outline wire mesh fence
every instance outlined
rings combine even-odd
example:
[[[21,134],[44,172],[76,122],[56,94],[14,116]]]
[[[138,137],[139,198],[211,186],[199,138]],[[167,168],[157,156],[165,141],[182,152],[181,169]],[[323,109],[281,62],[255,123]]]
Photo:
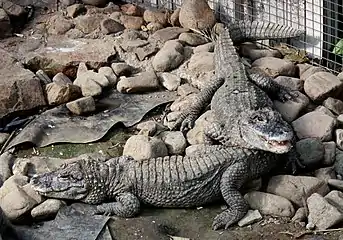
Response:
[[[322,66],[333,72],[338,72],[342,71],[343,59],[343,10],[341,0],[208,0],[209,5],[215,12],[218,20],[224,23],[228,23],[233,20],[263,20],[290,26],[307,31],[306,35],[300,39],[294,40],[289,40],[286,42],[300,50],[305,50],[311,64]],[[141,4],[149,7],[173,9],[180,7],[183,0],[127,0],[126,2]],[[272,40],[269,44],[273,45],[278,42]]]

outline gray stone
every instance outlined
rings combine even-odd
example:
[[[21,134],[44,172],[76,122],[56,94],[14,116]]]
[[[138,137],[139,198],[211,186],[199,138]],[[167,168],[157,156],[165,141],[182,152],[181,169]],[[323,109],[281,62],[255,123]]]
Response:
[[[171,73],[165,72],[160,75],[160,81],[163,87],[164,86],[167,90],[172,91],[173,91],[177,90],[181,83],[181,78],[178,76]]]
[[[80,115],[91,112],[94,112],[96,109],[95,102],[93,98],[94,97],[89,96],[88,97],[84,97],[68,103],[67,102],[66,106],[71,112],[75,114]]]
[[[135,49],[134,52],[140,61],[142,61],[151,56],[157,52],[158,52],[159,48],[157,47],[153,44],[149,44]]]
[[[157,31],[149,37],[149,41],[154,42],[154,41],[158,41],[162,43],[164,43],[170,40],[177,39],[181,33],[188,32],[188,30],[183,28],[177,27],[168,27]]]
[[[74,4],[72,5],[71,5],[66,8],[67,16],[73,18],[74,18],[78,16],[87,12],[87,10],[84,5],[80,4]]]
[[[168,71],[172,70],[176,68],[182,63],[184,59],[183,52],[184,50],[182,45],[179,41],[175,40],[169,40],[171,41],[167,41],[157,54],[155,56],[152,61],[153,68],[157,71],[162,72]]]
[[[66,19],[64,16],[57,14],[58,15],[54,15],[49,19],[47,27],[48,27],[48,33],[54,35],[62,35],[74,27],[74,23],[70,20]]]
[[[102,87],[106,87],[110,85],[108,78],[103,74],[94,72],[93,70],[90,70],[78,75],[74,82],[74,84],[79,86],[82,88],[83,81],[89,80],[88,79],[93,81],[100,85]]]
[[[192,103],[193,102],[196,100],[197,96],[196,94],[192,94],[182,97],[182,96],[176,99],[170,106],[170,110],[173,111],[184,111],[184,109],[188,109]]]
[[[192,46],[196,46],[201,45],[207,43],[207,39],[200,35],[195,33],[181,33],[179,36],[179,40],[184,42],[188,45]]]
[[[336,129],[335,131],[336,145],[340,150],[343,150],[343,129]]]
[[[323,196],[327,194],[329,190],[328,186],[325,181],[314,177],[306,176],[279,175],[270,178],[267,188],[267,192],[287,198],[289,200],[299,207],[303,207],[303,203],[302,199],[305,198],[305,199],[313,193],[318,193]]]
[[[106,17],[105,15],[101,14],[91,14],[93,15],[86,14],[88,15],[79,16],[74,20],[75,26],[75,28],[86,34],[89,34],[100,28],[100,24]]]
[[[105,18],[107,19],[102,20],[100,24],[101,29],[102,33],[106,34],[110,34],[119,32],[124,30],[125,28],[122,24],[110,18]]]
[[[336,152],[336,146],[335,142],[331,141],[332,142],[323,142],[325,153],[324,152],[324,157],[323,164],[326,166],[331,166],[335,162]]]
[[[74,29],[71,29],[64,35],[68,38],[73,39],[77,39],[82,38],[86,35],[83,32],[78,29],[72,28]]]
[[[291,122],[295,120],[300,114],[308,105],[310,102],[309,98],[305,95],[300,92],[297,92],[298,96],[296,98],[283,102],[282,102],[275,100],[274,103],[275,108],[278,110],[286,121]]]
[[[329,203],[337,208],[341,211],[343,211],[343,193],[341,191],[333,190],[332,190],[324,197]]]
[[[267,74],[273,77],[276,77],[281,75],[285,76],[296,77],[297,75],[297,66],[292,62],[291,61],[273,57],[263,57],[265,58],[260,58],[256,60],[252,63],[252,67],[254,68],[258,68],[265,72]]]
[[[47,199],[39,205],[32,209],[31,212],[31,217],[32,215],[33,219],[40,220],[46,219],[56,215],[59,210],[62,206],[66,205],[65,202],[62,201],[57,199]]]
[[[240,49],[240,54],[244,57],[246,57],[253,61],[254,61],[260,58],[267,57],[272,57],[281,58],[282,56],[282,55],[278,50],[270,49],[263,49],[259,48],[256,44],[248,42],[246,43],[241,44]]]
[[[193,145],[196,144],[203,144],[204,142],[204,130],[206,126],[213,122],[213,112],[209,110],[210,111],[207,111],[198,118],[195,122],[195,124],[193,128],[187,132],[186,137],[187,140],[189,144]]]
[[[192,57],[191,56],[188,66],[190,70],[198,73],[201,72],[207,72],[212,71],[215,69],[214,62],[214,53],[208,52],[200,52],[193,54]]]
[[[299,155],[299,159],[304,166],[311,168],[315,167],[320,165],[324,157],[325,150],[324,146],[320,140],[316,138],[306,138],[301,140],[296,143],[296,150]]]
[[[126,143],[123,150],[123,155],[133,156],[132,157],[137,160],[141,160],[151,158],[167,156],[168,154],[168,150],[166,146],[163,142],[163,141],[155,137],[151,137],[140,135],[134,135],[129,138]]]
[[[155,72],[153,71],[146,71],[148,72],[143,72],[136,75],[136,76],[125,78],[127,77],[121,77],[118,83],[117,84],[117,89],[119,92],[126,93],[139,93],[151,91],[155,90],[159,88],[159,82]]]
[[[335,171],[333,166],[329,167],[323,168],[320,168],[314,171],[314,176],[319,179],[322,180],[326,181],[326,182],[330,179],[334,179],[336,178]]]
[[[298,64],[300,72],[300,79],[305,81],[308,78],[312,75],[318,72],[326,72],[324,68],[318,67],[308,64]]]
[[[316,111],[321,112],[325,114],[334,118],[336,118],[334,114],[327,108],[321,105],[317,107],[312,111]]]
[[[150,23],[158,23],[162,25],[162,26],[166,26],[168,23],[169,12],[165,10],[161,9],[157,10],[150,10],[148,9],[144,11],[143,18],[145,22]]]
[[[255,223],[261,220],[262,220],[263,217],[262,216],[258,210],[248,210],[247,214],[238,222],[238,226],[242,227],[245,226]]]
[[[154,121],[145,121],[147,122],[142,122],[137,125],[136,128],[141,131],[138,133],[141,135],[149,136],[153,136],[155,133],[157,129],[158,123]]]
[[[111,67],[113,71],[117,77],[124,76],[128,76],[132,74],[133,69],[134,68],[126,63],[122,62],[117,62],[119,63],[113,63],[112,62]]]
[[[169,155],[182,155],[184,152],[187,145],[187,142],[182,132],[178,131],[165,131],[158,135],[165,144],[168,150]]]
[[[59,85],[65,85],[74,83],[70,80],[70,78],[69,77],[62,73],[59,73],[55,75],[52,80],[53,82]]]
[[[327,229],[343,220],[343,213],[338,209],[330,204],[325,198],[320,195],[316,193],[314,193],[307,199],[307,203],[309,211],[308,222],[313,223],[316,227],[318,229],[322,230]]]
[[[106,67],[103,67],[99,68],[98,73],[104,75],[107,79],[108,81],[110,86],[113,86],[117,84],[118,79],[114,72],[112,68],[110,67],[104,66]]]
[[[39,70],[35,73],[36,75],[40,80],[43,85],[46,85],[52,82],[52,81],[48,75],[42,70],[41,69]]]
[[[294,208],[291,202],[285,198],[283,197],[267,193],[257,191],[253,191],[244,195],[244,198],[248,203],[251,208],[259,210],[262,214],[270,215],[274,216],[291,217],[294,215]]]
[[[13,175],[18,175],[27,176],[28,174],[29,168],[32,167],[29,159],[23,159],[20,161],[16,161],[13,165],[12,169]]]
[[[295,213],[291,221],[294,222],[301,222],[305,221],[307,217],[306,212],[306,211],[305,207],[300,207]]]
[[[343,113],[343,102],[341,100],[332,98],[333,97],[328,97],[323,103],[323,105],[334,113],[338,115]]]
[[[213,52],[214,50],[214,43],[210,42],[211,43],[208,43],[195,47],[193,50],[194,53],[203,52]]]
[[[72,84],[66,84],[62,85],[54,82],[46,85],[46,92],[47,98],[49,105],[58,105],[72,101],[78,98],[82,95],[80,87]]]
[[[134,16],[122,15],[120,18],[120,22],[124,25],[126,29],[129,29],[140,30],[144,22],[143,18],[138,16]]]
[[[6,151],[0,155],[0,186],[9,178],[10,178],[12,174],[10,166],[13,164],[15,157],[11,152],[7,151]]]
[[[321,112],[315,111],[316,112],[311,112],[304,115],[296,120],[292,122],[292,125],[298,137],[298,138],[302,139],[307,138],[318,138],[323,141],[330,141],[332,138],[332,133],[334,128],[336,124],[336,120],[332,117],[325,114]]]
[[[0,39],[6,37],[10,36],[12,31],[12,28],[9,16],[7,15],[6,11],[1,8],[0,9]]]
[[[191,85],[187,83],[180,85],[177,89],[177,93],[182,97],[192,94],[195,94],[199,93],[199,90]]]
[[[327,72],[317,72],[307,78],[304,84],[304,90],[307,95],[314,101],[322,101],[327,98],[330,97],[339,97],[340,93],[342,92],[343,86],[343,82],[339,80],[336,76],[331,73]]]
[[[123,41],[121,44],[121,46],[124,51],[131,52],[135,50],[140,47],[143,47],[149,44],[149,42],[145,40],[140,39],[136,39],[136,40]]]
[[[286,76],[279,76],[274,79],[274,81],[275,81],[281,85],[286,87],[294,91],[303,91],[304,85],[304,81],[299,79],[299,78],[290,77]]]
[[[9,133],[0,133],[0,145],[4,144],[10,135]]]
[[[159,30],[164,28],[162,24],[154,22],[149,22],[151,23],[148,23],[146,27],[149,32],[153,33]]]
[[[173,13],[171,15],[169,20],[171,25],[174,27],[177,26],[181,26],[179,20],[179,14],[181,9],[180,8],[176,8],[178,9],[175,9]]]
[[[343,180],[335,179],[329,179],[328,182],[329,186],[331,186],[333,188],[337,189],[341,191],[343,190]]]
[[[335,170],[337,174],[343,176],[343,151],[342,151],[337,148],[336,150],[334,166]]]

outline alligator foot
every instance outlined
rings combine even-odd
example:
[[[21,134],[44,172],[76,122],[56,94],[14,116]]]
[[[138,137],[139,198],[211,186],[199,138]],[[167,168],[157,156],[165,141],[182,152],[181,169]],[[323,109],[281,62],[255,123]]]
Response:
[[[292,100],[299,96],[299,94],[298,93],[287,88],[283,87],[280,86],[280,88],[276,95],[276,99],[281,102],[285,102],[291,100]]]
[[[221,228],[227,229],[228,228],[233,224],[237,222],[241,219],[241,217],[237,217],[237,212],[230,209],[228,209],[217,215],[214,219],[212,226],[213,230],[217,230]]]

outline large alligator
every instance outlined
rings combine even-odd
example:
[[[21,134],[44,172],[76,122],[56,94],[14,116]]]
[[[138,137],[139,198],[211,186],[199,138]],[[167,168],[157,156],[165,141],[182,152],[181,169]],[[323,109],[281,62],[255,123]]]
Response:
[[[286,101],[294,96],[292,92],[278,84],[271,78],[260,72],[255,71],[248,74],[245,67],[236,51],[233,41],[240,42],[247,40],[269,38],[293,37],[301,35],[302,31],[295,30],[289,27],[284,27],[279,24],[254,22],[250,23],[243,22],[239,22],[217,31],[215,49],[215,78],[210,81],[206,87],[198,94],[196,99],[189,108],[178,119],[172,129],[181,126],[181,130],[192,128],[195,121],[204,108],[210,103],[214,116],[215,121],[210,125],[205,128],[206,142],[212,142],[216,141],[226,146],[238,146],[253,149],[257,149],[279,153],[285,153],[290,151],[294,137],[293,131],[291,127],[287,122],[283,120],[281,114],[273,108],[273,104],[269,96],[273,96],[282,101]]]
[[[62,165],[59,169],[31,177],[31,183],[34,189],[43,196],[54,198],[75,200],[95,205],[94,214],[113,214],[123,217],[132,217],[140,212],[140,202],[159,207],[179,208],[203,206],[203,205],[223,198],[228,205],[228,209],[216,216],[213,222],[213,229],[227,228],[241,219],[247,213],[248,205],[238,190],[247,180],[256,178],[266,173],[276,165],[280,165],[283,155],[269,152],[217,145],[208,146],[199,154],[192,156],[170,156],[141,160],[137,160],[124,156],[111,159],[106,162],[102,162],[94,160],[84,160]]]

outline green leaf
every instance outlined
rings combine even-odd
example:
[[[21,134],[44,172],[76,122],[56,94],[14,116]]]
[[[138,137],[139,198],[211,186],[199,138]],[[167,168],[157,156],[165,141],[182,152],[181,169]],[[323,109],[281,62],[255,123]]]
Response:
[[[343,57],[343,39],[340,39],[335,46],[332,52],[337,55],[342,55]]]

